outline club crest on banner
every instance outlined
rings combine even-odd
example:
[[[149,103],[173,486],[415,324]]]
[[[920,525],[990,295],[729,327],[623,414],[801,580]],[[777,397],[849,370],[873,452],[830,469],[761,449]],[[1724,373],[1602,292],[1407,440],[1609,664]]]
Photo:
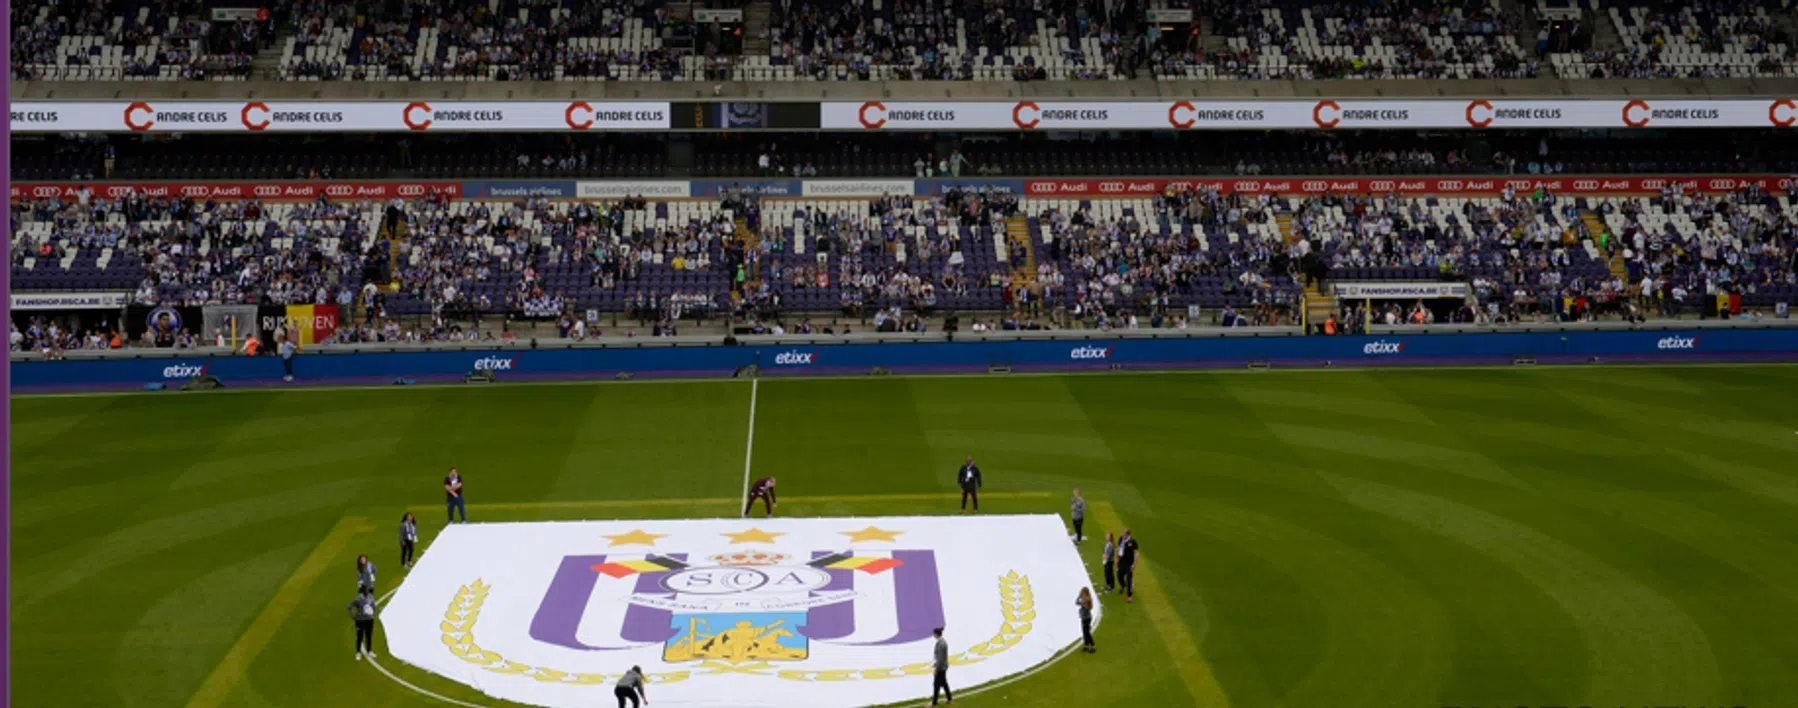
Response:
[[[1075,612],[1039,614],[1036,595],[1046,585],[1071,600],[1090,580],[1055,516],[992,517],[974,519],[916,518],[867,520],[805,519],[764,520],[748,531],[740,520],[467,525],[448,528],[404,582],[382,618],[395,657],[504,699],[549,707],[590,703],[628,667],[642,665],[655,692],[677,702],[732,703],[750,691],[780,690],[793,706],[861,706],[912,700],[928,694],[933,629],[945,626],[958,685],[969,686],[1015,674],[1051,658],[1080,637]]]

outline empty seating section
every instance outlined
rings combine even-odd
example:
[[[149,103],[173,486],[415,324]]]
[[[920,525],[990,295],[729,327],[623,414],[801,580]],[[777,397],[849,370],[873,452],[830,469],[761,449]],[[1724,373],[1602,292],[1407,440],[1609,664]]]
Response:
[[[283,41],[280,77],[297,80],[452,81],[503,80],[674,80],[692,77],[695,58],[663,49],[662,32],[667,12],[660,4],[631,0],[494,0],[483,2],[410,3],[400,15],[362,14],[363,9],[347,4],[320,5],[317,13],[299,17],[294,33]]]
[[[198,17],[196,4],[163,0],[71,0],[66,2],[14,4],[9,10],[12,14],[11,72],[16,80],[73,81],[213,80],[245,80],[251,76],[251,62],[258,40],[254,24],[213,24]]]
[[[1345,2],[1317,4],[1292,1],[1232,0],[1195,6],[1195,12],[1209,13],[1225,41],[1224,49],[1209,53],[1162,54],[1153,62],[1156,75],[1168,78],[1213,79],[1447,78],[1530,78],[1539,75],[1539,65],[1518,46],[1519,19],[1502,10],[1499,0],[1456,2],[1449,0],[1404,0],[1374,4]]]
[[[1613,24],[1622,43],[1620,48],[1552,54],[1551,60],[1559,74],[1566,78],[1680,78],[1693,77],[1746,78],[1770,76],[1798,76],[1798,55],[1791,50],[1790,20],[1793,10],[1776,2],[1727,0],[1590,0],[1598,21]]]
[[[769,29],[770,54],[744,57],[741,78],[752,80],[1060,80],[1115,78],[1132,39],[1115,31],[1103,5],[1091,0],[1063,4],[1052,14],[1042,2],[957,3],[950,0],[873,0],[864,3],[823,0],[794,0],[788,6],[777,3]]]

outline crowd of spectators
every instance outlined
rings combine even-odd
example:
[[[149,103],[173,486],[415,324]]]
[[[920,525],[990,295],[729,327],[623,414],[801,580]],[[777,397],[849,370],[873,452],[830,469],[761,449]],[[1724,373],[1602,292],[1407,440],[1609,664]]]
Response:
[[[1468,307],[1446,311],[1416,305],[1340,313],[1345,323],[1580,319],[1692,313],[1731,293],[1759,306],[1798,297],[1798,187],[1775,195],[1751,188],[1706,196],[1671,186],[1657,196],[1568,198],[1549,191],[1507,191],[1493,198],[1243,194],[1178,186],[1154,197],[1119,201],[1028,199],[990,189],[853,201],[769,200],[747,192],[728,192],[712,205],[625,200],[616,202],[452,201],[442,197],[385,203],[323,199],[299,203],[94,196],[15,202],[13,274],[98,264],[137,305],[334,304],[362,313],[362,324],[344,323],[333,342],[463,341],[485,335],[456,323],[496,314],[557,322],[559,330],[589,337],[592,310],[625,313],[669,336],[684,321],[730,315],[750,321],[781,322],[782,313],[836,310],[890,331],[924,327],[921,317],[942,310],[1003,312],[991,328],[1027,329],[1062,312],[1093,328],[1176,327],[1207,320],[1234,325],[1291,323],[1303,284],[1328,279],[1443,279],[1470,283]],[[57,351],[120,345],[108,327],[77,331],[45,321],[14,329],[14,348]],[[151,346],[200,346],[205,333],[171,332]],[[1013,221],[1021,216],[1030,232],[1021,238]],[[397,316],[424,316],[403,327]]]
[[[250,78],[257,50],[282,41],[284,56],[272,78],[303,80],[1111,80],[1148,74],[1166,79],[1253,79],[1528,78],[1544,75],[1543,58],[1564,78],[1656,78],[1798,75],[1783,14],[1792,6],[1785,0],[1698,0],[1680,4],[1632,0],[1594,2],[1597,12],[1547,24],[1529,38],[1521,21],[1496,1],[1410,0],[1316,3],[1227,0],[1171,4],[1209,19],[1207,35],[1167,32],[1144,20],[1145,2],[994,0],[971,4],[940,0],[889,0],[883,3],[812,0],[774,3],[756,53],[744,55],[739,31],[697,25],[665,4],[641,0],[400,1],[360,5],[314,1],[276,7],[269,21],[214,22],[197,0],[74,0],[13,6],[12,72],[20,80],[146,79],[199,80]],[[1616,25],[1622,46],[1594,47],[1593,23]]]
[[[690,75],[683,60],[693,53],[662,46],[664,30],[675,31],[667,6],[642,0],[510,0],[500,4],[457,2],[411,2],[372,8],[340,4],[312,4],[294,16],[289,58],[283,63],[282,78],[334,80],[445,80],[476,79],[544,81],[577,78],[664,80]]]
[[[261,22],[213,22],[204,16],[202,3],[186,0],[135,0],[131,2],[109,2],[102,0],[77,0],[47,4],[15,4],[8,9],[12,16],[11,71],[15,80],[62,79],[170,79],[189,80],[244,79],[251,75],[251,61],[269,32],[269,25]]]

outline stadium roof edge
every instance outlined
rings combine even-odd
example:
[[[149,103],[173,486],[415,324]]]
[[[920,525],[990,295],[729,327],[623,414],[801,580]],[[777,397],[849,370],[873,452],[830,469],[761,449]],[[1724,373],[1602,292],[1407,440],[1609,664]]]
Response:
[[[271,81],[225,82],[13,82],[12,101],[149,100],[572,100],[693,100],[814,101],[904,100],[925,101],[1049,99],[1098,100],[1340,98],[1709,98],[1798,96],[1798,78],[1763,79],[1615,79],[1232,81],[1150,81],[939,82],[935,81],[849,82],[292,82]]]

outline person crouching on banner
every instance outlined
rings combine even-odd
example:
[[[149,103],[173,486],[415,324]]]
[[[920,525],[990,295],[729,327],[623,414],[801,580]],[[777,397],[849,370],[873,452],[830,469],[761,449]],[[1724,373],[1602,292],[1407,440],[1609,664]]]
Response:
[[[614,694],[617,699],[619,708],[625,708],[627,699],[633,708],[648,703],[644,687],[644,678],[640,666],[633,666],[616,684]]]

